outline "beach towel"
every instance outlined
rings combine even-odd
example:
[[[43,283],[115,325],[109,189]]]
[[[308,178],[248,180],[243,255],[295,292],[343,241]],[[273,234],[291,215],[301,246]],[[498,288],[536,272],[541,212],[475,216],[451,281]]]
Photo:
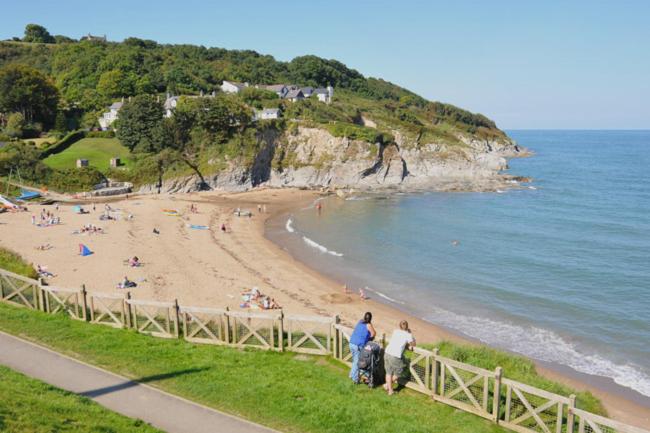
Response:
[[[87,256],[93,254],[93,253],[88,247],[83,244],[79,244],[79,254],[82,256]]]
[[[188,226],[192,229],[201,230],[208,230],[209,228],[208,226],[204,225],[197,225],[191,224]]]

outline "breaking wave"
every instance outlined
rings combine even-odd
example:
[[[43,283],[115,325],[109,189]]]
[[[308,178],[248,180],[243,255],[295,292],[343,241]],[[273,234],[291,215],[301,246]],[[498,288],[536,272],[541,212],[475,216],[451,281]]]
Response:
[[[504,348],[535,359],[571,367],[578,372],[610,378],[618,384],[632,389],[646,396],[650,396],[650,375],[639,366],[629,363],[620,364],[594,353],[583,353],[580,349],[557,334],[551,331],[533,326],[529,327],[478,317],[461,315],[448,311],[436,308],[434,313],[424,319],[453,329],[480,340],[491,346]]]
[[[343,255],[344,254],[338,252],[327,249],[325,246],[321,245],[309,238],[305,236],[302,236],[303,241],[308,245],[313,248],[317,249],[323,253],[325,253],[338,257],[342,257]]]
[[[285,229],[286,227],[287,232],[292,233],[296,232],[295,231],[295,229],[293,227],[293,222],[292,218],[288,218],[286,222]]]

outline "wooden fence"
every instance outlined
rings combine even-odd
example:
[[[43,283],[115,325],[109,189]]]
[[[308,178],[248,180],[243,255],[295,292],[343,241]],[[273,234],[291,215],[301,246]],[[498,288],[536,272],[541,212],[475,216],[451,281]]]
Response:
[[[0,269],[0,299],[5,302],[54,314],[64,314],[74,319],[120,328],[131,328],[141,333],[164,338],[182,338],[192,343],[223,345],[332,356],[347,365],[351,364],[349,341],[353,329],[340,325],[337,317],[330,318],[318,316],[286,315],[281,311],[235,312],[224,309],[195,307],[179,305],[177,301],[165,302],[131,299],[130,293],[112,294],[88,292],[84,289],[67,289],[42,285],[40,281],[31,279]],[[562,396],[506,378],[500,366],[492,371],[440,356],[436,348],[432,351],[416,348],[407,355],[408,367],[403,381],[407,387],[430,396],[433,400],[482,417],[518,433],[650,433],[646,430],[609,419],[577,408],[575,396]]]

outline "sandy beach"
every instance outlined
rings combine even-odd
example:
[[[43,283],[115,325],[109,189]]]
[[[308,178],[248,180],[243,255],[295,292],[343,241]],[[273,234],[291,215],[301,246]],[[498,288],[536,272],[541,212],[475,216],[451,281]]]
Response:
[[[83,283],[89,292],[116,292],[118,283],[125,277],[138,284],[129,290],[134,299],[177,300],[181,305],[240,309],[241,292],[255,287],[278,302],[286,312],[327,316],[339,315],[343,323],[351,325],[367,310],[374,312],[375,325],[380,333],[388,333],[406,316],[419,342],[433,343],[441,339],[473,342],[373,299],[361,300],[357,292],[345,294],[341,282],[330,280],[304,265],[264,236],[265,225],[268,220],[285,214],[296,208],[310,205],[318,196],[319,192],[293,189],[262,189],[244,193],[232,194],[208,192],[181,195],[137,196],[110,201],[111,214],[116,220],[100,221],[99,217],[105,212],[105,203],[97,201],[94,212],[90,202],[82,204],[89,214],[74,213],[72,205],[61,205],[57,212],[54,206],[29,205],[29,212],[0,214],[0,245],[21,254],[28,261],[45,267],[56,276],[47,280],[50,285],[65,287],[80,287]],[[540,369],[545,375],[579,389],[588,389],[602,400],[612,418],[645,428],[650,425],[650,408],[611,391],[606,382],[591,383],[588,376],[580,377],[550,366],[539,364]],[[61,224],[47,227],[39,227],[32,224],[32,214],[38,221],[42,208],[61,218]],[[77,233],[88,223],[102,228],[102,234]],[[137,255],[144,266],[131,268],[124,261]],[[84,257],[79,255],[79,244],[85,244],[94,254]],[[38,250],[37,246],[50,244],[52,249]],[[189,211],[192,203],[199,209],[196,213]],[[240,217],[234,211],[239,208],[242,212]]]

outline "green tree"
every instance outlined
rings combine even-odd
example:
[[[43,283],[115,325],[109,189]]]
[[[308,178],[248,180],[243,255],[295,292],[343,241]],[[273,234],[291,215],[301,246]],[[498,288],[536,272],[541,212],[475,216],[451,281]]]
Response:
[[[155,97],[148,95],[138,95],[123,105],[119,112],[119,117],[116,123],[116,136],[122,143],[132,151],[147,153],[152,153],[160,151],[166,144],[163,123],[163,106],[161,102],[157,101]]]
[[[23,42],[46,43],[55,43],[55,38],[48,32],[46,28],[37,24],[28,24],[25,28]]]
[[[65,115],[63,111],[59,110],[56,115],[54,126],[55,131],[63,132],[67,131],[67,120]]]
[[[22,138],[26,124],[24,116],[20,113],[13,113],[8,116],[7,123],[4,129],[5,134],[15,138]]]
[[[97,86],[97,90],[99,94],[108,99],[110,99],[132,95],[133,87],[130,80],[125,73],[120,70],[112,70],[103,73],[100,77]]]
[[[59,100],[59,94],[57,89],[47,76],[34,69],[23,65],[8,65],[0,70],[0,112],[20,112],[28,123],[40,122],[49,127],[54,120]]]

